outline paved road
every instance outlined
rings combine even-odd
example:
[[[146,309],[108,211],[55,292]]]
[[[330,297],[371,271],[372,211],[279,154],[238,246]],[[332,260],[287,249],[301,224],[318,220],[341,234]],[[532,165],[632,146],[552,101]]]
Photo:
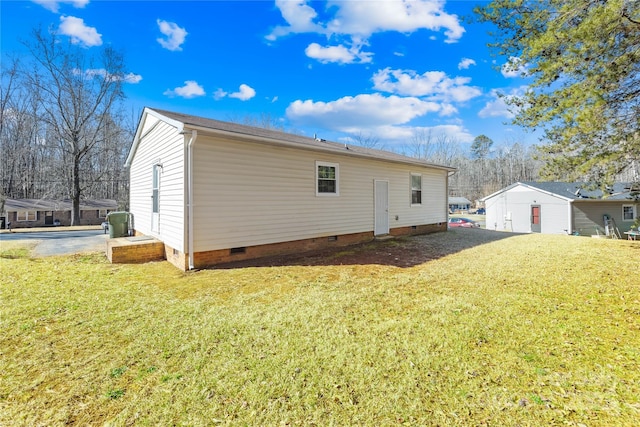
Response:
[[[86,252],[91,252],[104,251],[106,247],[105,243],[108,238],[108,234],[104,234],[103,230],[76,230],[74,231],[53,231],[4,233],[0,234],[0,245],[6,241],[28,241],[37,243],[32,253],[35,256],[43,256],[62,255]]]

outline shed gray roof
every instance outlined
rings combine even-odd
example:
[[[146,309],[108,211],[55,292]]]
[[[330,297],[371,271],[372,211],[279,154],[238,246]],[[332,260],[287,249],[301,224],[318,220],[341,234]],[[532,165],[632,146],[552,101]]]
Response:
[[[431,163],[418,159],[382,150],[372,149],[359,146],[333,142],[322,139],[309,137],[268,129],[222,121],[158,109],[145,108],[145,112],[151,111],[170,119],[184,124],[185,129],[193,128],[215,132],[222,132],[255,139],[256,138],[269,140],[275,143],[291,143],[302,148],[330,152],[336,154],[354,156],[380,160],[412,164],[446,170],[453,172],[456,168]],[[134,141],[130,158],[136,148],[137,141]]]
[[[574,200],[589,199],[595,199],[599,200],[603,199],[610,200],[629,200],[634,198],[630,195],[631,183],[615,183],[605,191],[599,188],[593,188],[592,184],[584,182],[522,182],[527,185]]]
[[[5,212],[13,212],[30,210],[43,211],[70,211],[72,208],[72,202],[68,199],[63,200],[41,199],[5,199]],[[118,205],[116,201],[111,199],[96,199],[92,200],[84,200],[80,202],[80,210],[107,209],[117,209]]]
[[[449,197],[448,199],[448,203],[451,204],[471,204],[471,203],[467,198],[463,197]]]
[[[599,200],[614,201],[637,200],[640,195],[640,190],[637,186],[633,187],[631,183],[616,183],[605,191],[600,188],[594,188],[594,185],[586,182],[541,182],[529,181],[527,182],[517,182],[482,199],[485,200],[517,186],[522,185],[559,196],[569,200]]]

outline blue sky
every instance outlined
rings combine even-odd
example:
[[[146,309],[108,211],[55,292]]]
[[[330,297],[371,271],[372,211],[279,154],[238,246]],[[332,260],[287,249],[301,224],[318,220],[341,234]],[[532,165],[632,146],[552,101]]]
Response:
[[[224,120],[240,120],[267,115],[290,131],[344,143],[359,138],[375,138],[383,148],[392,149],[409,144],[419,135],[441,136],[469,145],[477,135],[487,135],[498,145],[516,142],[535,143],[535,137],[507,123],[511,115],[497,94],[516,95],[525,90],[526,80],[502,67],[507,58],[492,57],[487,47],[489,26],[467,21],[477,1],[410,0],[327,1],[282,0],[270,1],[113,1],[91,0],[59,1],[1,1],[1,56],[20,54],[24,49],[19,40],[27,39],[34,26],[53,27],[59,34],[90,52],[109,45],[124,52],[129,75],[125,88],[127,109],[138,113],[147,106]]]

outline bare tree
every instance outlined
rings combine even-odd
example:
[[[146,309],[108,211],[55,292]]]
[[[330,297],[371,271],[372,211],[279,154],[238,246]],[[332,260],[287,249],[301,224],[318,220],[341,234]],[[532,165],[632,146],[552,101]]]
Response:
[[[419,129],[412,136],[410,148],[410,156],[427,160],[434,163],[445,165],[451,165],[455,158],[461,155],[460,145],[458,140],[445,134],[433,135],[432,130]]]
[[[33,69],[24,76],[27,84],[33,93],[39,93],[40,117],[47,127],[47,138],[55,138],[65,162],[65,175],[69,182],[69,191],[73,206],[71,221],[71,225],[80,224],[80,202],[83,188],[81,176],[85,162],[91,157],[92,151],[103,139],[107,127],[118,102],[124,97],[122,88],[125,78],[124,60],[122,54],[110,47],[102,49],[98,55],[92,56],[80,46],[62,42],[53,31],[46,33],[38,29],[33,32],[31,40],[25,43],[34,61]]]
[[[286,131],[283,120],[273,116],[269,113],[264,113],[264,112],[259,115],[248,115],[242,116],[238,114],[231,114],[227,116],[226,120],[234,123],[266,129],[279,131],[283,132]]]
[[[40,144],[42,137],[42,131],[37,119],[37,93],[25,90],[20,79],[20,63],[16,60],[12,60],[7,67],[2,69],[2,84],[0,88],[0,151],[2,155],[2,160],[0,164],[0,176],[2,180],[1,200],[3,209],[5,199],[19,195],[24,198],[36,197],[42,187],[39,181],[42,172],[41,159],[46,157]]]
[[[380,139],[376,135],[369,133],[366,134],[361,131],[356,134],[350,135],[349,139],[353,145],[362,146],[360,147],[375,149],[384,149],[384,145],[380,143]]]

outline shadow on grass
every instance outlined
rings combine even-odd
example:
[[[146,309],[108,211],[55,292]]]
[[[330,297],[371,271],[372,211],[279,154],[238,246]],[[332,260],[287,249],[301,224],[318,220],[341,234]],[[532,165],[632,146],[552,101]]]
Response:
[[[402,237],[391,240],[377,241],[356,245],[301,254],[270,257],[222,264],[214,267],[216,269],[228,269],[250,267],[307,266],[366,265],[383,265],[404,268],[411,267],[474,247],[520,235],[516,233],[499,232],[482,229],[458,229],[420,236]]]

